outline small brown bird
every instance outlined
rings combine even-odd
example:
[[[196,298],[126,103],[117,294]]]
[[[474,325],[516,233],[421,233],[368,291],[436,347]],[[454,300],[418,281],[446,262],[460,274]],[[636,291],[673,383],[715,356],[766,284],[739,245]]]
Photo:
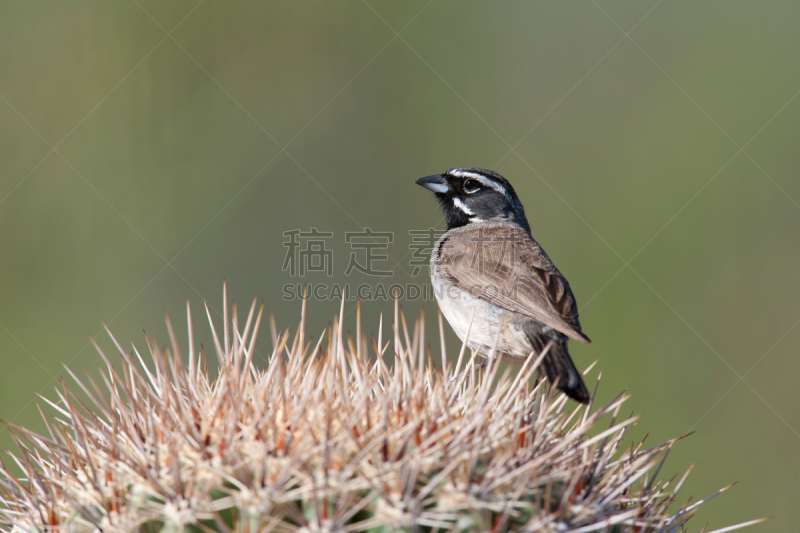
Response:
[[[468,346],[487,358],[494,347],[504,362],[521,363],[532,351],[539,354],[551,343],[542,365],[547,379],[570,397],[582,403],[589,402],[589,393],[567,350],[568,337],[587,344],[591,340],[581,332],[576,301],[567,281],[533,237],[523,207],[509,181],[493,171],[479,168],[454,168],[444,173],[417,179],[416,183],[434,192],[444,211],[448,231],[437,241],[431,256],[430,271],[435,294],[442,312],[459,337],[464,340],[469,329]]]

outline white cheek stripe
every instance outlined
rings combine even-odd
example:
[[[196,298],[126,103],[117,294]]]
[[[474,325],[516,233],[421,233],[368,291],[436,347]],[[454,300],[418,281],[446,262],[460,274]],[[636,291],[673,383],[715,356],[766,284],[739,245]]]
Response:
[[[456,177],[475,179],[487,187],[491,188],[508,197],[508,194],[504,187],[492,180],[480,174],[472,172],[455,169],[448,172],[450,174]]]
[[[475,214],[463,201],[456,197],[454,197],[453,200],[455,206],[461,210],[466,214],[470,216],[474,216]]]

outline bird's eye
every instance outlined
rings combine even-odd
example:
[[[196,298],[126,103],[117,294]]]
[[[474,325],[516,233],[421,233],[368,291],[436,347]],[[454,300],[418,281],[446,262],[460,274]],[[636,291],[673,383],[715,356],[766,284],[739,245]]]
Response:
[[[469,178],[464,181],[463,186],[464,191],[468,194],[472,194],[476,192],[480,189],[480,182],[474,179]]]

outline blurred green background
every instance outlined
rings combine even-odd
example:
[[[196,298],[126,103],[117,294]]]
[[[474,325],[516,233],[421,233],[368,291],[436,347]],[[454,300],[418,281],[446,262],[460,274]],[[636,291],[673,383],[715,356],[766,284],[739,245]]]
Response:
[[[409,231],[444,225],[433,197],[412,180],[459,165],[491,167],[510,179],[526,207],[533,233],[571,282],[591,344],[571,346],[579,368],[599,359],[590,381],[602,370],[601,401],[629,389],[629,408],[644,416],[633,435],[652,444],[696,430],[669,458],[666,476],[698,463],[681,495],[699,498],[734,480],[740,484],[705,507],[692,524],[697,530],[775,514],[775,519],[754,531],[795,531],[800,515],[796,502],[800,463],[800,249],[800,35],[798,2],[579,1],[481,3],[452,1],[248,2],[139,0],[135,2],[2,2],[0,14],[0,418],[43,431],[36,408],[37,393],[53,397],[64,362],[77,371],[100,364],[89,336],[110,347],[100,324],[104,320],[121,340],[144,347],[142,329],[168,343],[162,312],[167,311],[184,339],[186,298],[200,321],[205,298],[219,321],[224,277],[237,303],[263,299],[281,328],[296,324],[301,303],[282,299],[285,283],[427,283],[427,266],[415,277]],[[333,277],[317,272],[302,278],[284,269],[284,231],[329,230]],[[394,271],[387,278],[345,273],[352,252],[344,233],[365,229],[395,232],[377,269]],[[313,301],[310,307],[310,331],[320,331],[340,306],[336,301]],[[375,331],[380,311],[391,313],[391,302],[365,302],[365,330]],[[407,311],[427,310],[429,329],[434,328],[435,302],[404,302]],[[3,428],[0,449],[14,444]]]

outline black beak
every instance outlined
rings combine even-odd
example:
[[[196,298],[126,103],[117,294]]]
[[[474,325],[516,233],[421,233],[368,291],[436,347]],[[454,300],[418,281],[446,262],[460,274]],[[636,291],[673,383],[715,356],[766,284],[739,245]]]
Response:
[[[446,177],[440,174],[428,176],[416,180],[415,183],[424,187],[438,194],[444,194],[449,191],[449,187]]]

